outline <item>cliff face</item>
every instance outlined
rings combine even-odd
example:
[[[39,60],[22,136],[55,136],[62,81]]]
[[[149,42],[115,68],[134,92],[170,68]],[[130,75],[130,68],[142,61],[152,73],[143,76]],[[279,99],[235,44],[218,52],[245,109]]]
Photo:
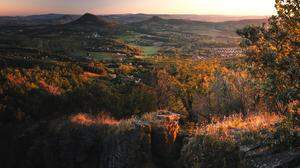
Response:
[[[88,120],[84,121],[87,123],[77,123],[69,119],[65,118],[49,122],[41,122],[32,126],[25,130],[18,136],[14,138],[10,151],[12,151],[6,165],[2,167],[31,168],[37,167],[54,168],[52,167],[61,168],[65,167],[72,168],[97,168],[156,167],[157,164],[167,167],[172,166],[165,161],[172,161],[171,157],[175,152],[180,154],[180,148],[175,147],[179,127],[176,121],[164,121],[155,124],[161,124],[154,127],[153,123],[140,120],[135,120],[123,121],[119,123],[94,123]]]
[[[178,114],[167,112],[160,112],[154,116],[154,119],[151,123],[152,128],[151,135],[151,143],[152,141],[151,149],[153,156],[153,158],[154,162],[163,167],[176,167],[178,166],[176,162],[180,157],[180,152],[182,145],[183,141],[182,143],[183,138],[179,133],[180,128],[178,124],[180,117]]]

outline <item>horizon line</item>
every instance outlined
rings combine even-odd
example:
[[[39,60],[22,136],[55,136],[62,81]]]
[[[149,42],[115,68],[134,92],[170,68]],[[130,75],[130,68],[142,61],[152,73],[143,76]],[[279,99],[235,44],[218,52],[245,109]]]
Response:
[[[97,14],[90,12],[86,12],[82,14],[76,13],[58,13],[48,12],[46,13],[32,14],[28,14],[10,15],[0,15],[0,17],[26,17],[31,16],[48,15],[78,15],[80,16],[85,14],[88,13],[96,15],[108,16],[113,15],[150,15],[189,15],[206,16],[218,16],[235,17],[269,17],[273,15],[236,15],[218,14],[203,14],[185,13],[110,13],[104,14],[106,13],[101,14]]]

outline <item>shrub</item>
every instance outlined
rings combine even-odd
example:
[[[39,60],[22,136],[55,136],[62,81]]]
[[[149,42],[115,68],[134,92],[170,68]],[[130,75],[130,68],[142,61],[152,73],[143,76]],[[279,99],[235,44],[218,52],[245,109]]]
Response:
[[[216,139],[213,137],[204,135],[200,135],[190,139],[188,143],[182,148],[181,155],[182,155],[181,160],[183,167],[190,168],[202,168],[229,167],[227,168],[236,167],[240,167],[242,164],[242,156],[236,143],[228,141],[224,141]]]
[[[244,156],[240,148],[242,146],[252,146],[252,145],[265,147],[273,151],[281,150],[294,147],[297,141],[295,124],[288,118],[282,115],[266,113],[261,113],[259,114],[252,114],[245,117],[236,114],[221,120],[214,119],[214,123],[198,128],[195,132],[194,136],[190,139],[188,141],[181,151],[182,155],[181,159],[185,167],[236,167],[243,166],[244,162]]]

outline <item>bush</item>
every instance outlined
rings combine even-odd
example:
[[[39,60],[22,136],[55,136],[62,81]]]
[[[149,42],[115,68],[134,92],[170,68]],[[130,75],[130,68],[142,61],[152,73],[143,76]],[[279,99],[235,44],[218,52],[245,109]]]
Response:
[[[198,128],[194,135],[184,146],[181,152],[182,156],[181,160],[185,167],[239,167],[244,165],[244,155],[242,147],[251,148],[251,146],[257,146],[272,151],[279,151],[293,148],[297,145],[296,142],[300,140],[297,137],[295,124],[288,118],[282,115],[266,113],[255,114],[257,115],[252,114],[245,117],[241,115],[233,115],[224,119],[219,121],[215,120],[214,123]]]
[[[226,167],[231,168],[236,167],[240,167],[242,164],[242,156],[236,143],[228,141],[222,141],[209,136],[204,135],[200,135],[190,139],[188,143],[182,148],[181,155],[182,155],[181,160],[183,167],[190,168],[205,168]]]

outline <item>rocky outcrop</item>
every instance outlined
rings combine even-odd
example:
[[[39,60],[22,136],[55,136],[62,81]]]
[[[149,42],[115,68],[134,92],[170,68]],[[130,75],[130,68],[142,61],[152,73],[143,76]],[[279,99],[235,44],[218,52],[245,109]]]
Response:
[[[140,167],[144,167],[151,158],[151,136],[150,132],[151,130],[150,126],[146,124],[134,123],[134,129],[123,132],[116,133],[106,138],[101,145],[101,153],[99,157],[100,163],[100,168],[113,168]]]
[[[159,113],[155,114],[155,123],[148,121],[135,119],[118,122],[99,123],[87,117],[82,117],[80,121],[68,118],[64,118],[48,122],[40,122],[32,125],[22,131],[19,135],[14,138],[12,148],[8,151],[13,151],[9,157],[9,164],[3,168],[42,168],[66,168],[122,168],[157,167],[154,165],[159,165],[159,167],[170,167],[169,162],[175,162],[180,152],[180,144],[178,140],[179,125],[178,124],[179,116],[172,113]]]
[[[10,125],[1,125],[0,133],[10,140],[0,141],[1,153],[0,167],[7,168],[87,168],[138,168],[143,167],[149,168],[166,167],[238,167],[261,168],[276,168],[295,167],[299,166],[300,154],[299,147],[289,151],[277,151],[271,150],[264,144],[240,146],[238,145],[216,140],[205,135],[197,137],[192,137],[186,138],[181,131],[179,123],[180,115],[174,113],[163,111],[150,114],[146,118],[117,121],[112,119],[96,118],[84,115],[80,115],[71,118],[63,118],[52,121],[31,122],[17,127]],[[183,139],[187,140],[183,145]]]
[[[251,156],[246,157],[246,161],[247,167],[252,168],[295,168],[299,166],[300,166],[300,150],[296,151],[287,151],[276,153],[265,152],[263,153],[257,153]]]
[[[162,165],[164,167],[174,167],[176,162],[179,158],[180,156],[180,152],[182,144],[182,139],[183,139],[179,134],[180,127],[179,126],[178,122],[180,118],[180,115],[174,113],[161,111],[154,116],[154,120],[151,122],[152,128],[151,137],[152,145],[151,147],[154,160],[158,165]]]
[[[267,147],[263,144],[259,144],[257,145],[245,145],[240,147],[240,151],[245,154],[244,155],[245,161],[245,166],[251,168],[291,168],[295,167],[300,166],[300,149],[298,148],[293,149],[289,150],[281,151],[272,150],[271,148]]]

